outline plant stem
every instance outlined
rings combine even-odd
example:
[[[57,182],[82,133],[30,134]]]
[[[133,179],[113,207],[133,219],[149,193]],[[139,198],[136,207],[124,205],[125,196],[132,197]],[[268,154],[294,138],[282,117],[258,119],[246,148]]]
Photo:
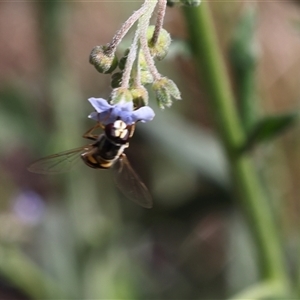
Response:
[[[125,66],[123,73],[122,80],[121,88],[129,88],[129,83],[132,70],[134,62],[135,62],[137,55],[137,51],[140,34],[139,28],[138,28],[135,33],[135,35],[130,47]]]
[[[117,32],[113,38],[111,43],[109,44],[107,49],[106,50],[106,54],[108,55],[112,55],[115,51],[117,47],[129,30],[140,17],[146,12],[148,8],[147,5],[147,1],[145,1],[145,2],[140,9],[134,12],[125,22],[122,26]]]
[[[157,1],[151,1],[147,0],[149,1],[149,7],[147,13],[141,17],[139,21],[140,31],[140,45],[144,55],[145,60],[147,64],[149,70],[154,80],[158,80],[161,76],[156,67],[155,64],[153,57],[151,55],[148,44],[147,35],[147,31],[150,21],[150,19],[157,3]]]
[[[159,36],[161,30],[163,25],[166,8],[167,2],[167,0],[159,0],[158,4],[158,8],[157,17],[156,23],[153,35],[151,40],[151,44],[154,45],[157,43]]]
[[[28,257],[15,247],[10,247],[0,246],[0,272],[8,279],[25,293],[34,299],[43,299],[45,298],[60,299],[68,297],[68,294],[63,290],[64,286],[58,282],[55,281],[42,270]]]
[[[275,225],[275,221],[249,155],[237,155],[237,150],[243,142],[245,138],[245,134],[238,114],[230,84],[223,59],[218,45],[207,2],[203,2],[199,7],[193,8],[184,7],[184,12],[190,37],[191,44],[198,71],[202,73],[206,81],[207,89],[223,141],[231,166],[232,174],[234,183],[239,193],[238,199],[247,213],[251,230],[258,246],[259,259],[261,273],[264,280],[279,280],[284,287],[287,287],[287,276],[278,231]]]

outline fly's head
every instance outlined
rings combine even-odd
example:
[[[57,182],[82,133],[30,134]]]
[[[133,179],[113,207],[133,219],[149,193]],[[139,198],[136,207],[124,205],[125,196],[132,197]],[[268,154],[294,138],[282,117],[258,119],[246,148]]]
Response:
[[[105,126],[105,133],[107,137],[108,138],[116,143],[120,144],[124,144],[128,142],[128,140],[132,137],[134,130],[134,124],[130,125],[127,125],[124,121],[120,120],[117,120],[113,123],[109,124]]]

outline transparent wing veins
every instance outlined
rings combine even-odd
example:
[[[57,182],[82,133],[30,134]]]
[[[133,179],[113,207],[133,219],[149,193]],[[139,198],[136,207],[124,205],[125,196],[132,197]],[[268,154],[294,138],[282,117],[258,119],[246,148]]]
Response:
[[[81,147],[62,152],[45,157],[38,160],[31,164],[28,168],[28,170],[35,173],[44,174],[57,174],[70,171],[79,159],[80,157],[80,153],[89,150],[91,146],[84,146],[86,147]]]
[[[134,202],[139,205],[146,208],[151,208],[153,205],[153,203],[151,195],[145,184],[141,180],[131,166],[125,154],[122,154],[118,162],[117,161],[113,168],[115,182],[117,186],[126,197]]]

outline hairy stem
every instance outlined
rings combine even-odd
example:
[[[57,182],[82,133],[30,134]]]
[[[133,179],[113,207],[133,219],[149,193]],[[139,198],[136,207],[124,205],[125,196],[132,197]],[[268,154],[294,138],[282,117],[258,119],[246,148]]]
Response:
[[[155,80],[159,79],[161,76],[158,71],[155,65],[154,59],[151,55],[148,44],[147,35],[147,30],[149,26],[150,20],[151,17],[157,3],[157,1],[152,1],[147,0],[149,1],[149,9],[145,15],[139,20],[140,24],[141,31],[140,36],[140,43],[145,59],[146,62],[150,72]]]
[[[168,0],[159,0],[158,5],[158,10],[157,19],[153,35],[151,40],[151,44],[154,45],[157,43],[160,32],[163,26],[164,18],[166,9],[167,1]]]
[[[137,54],[138,43],[140,35],[140,31],[138,28],[135,33],[135,35],[128,54],[124,70],[122,78],[122,81],[121,88],[128,88],[129,86],[129,82],[134,62],[136,60]]]
[[[137,55],[134,67],[135,72],[134,81],[133,86],[134,84],[134,88],[140,88],[142,86],[141,83],[141,73],[140,60],[141,52],[140,47],[140,43],[138,43],[137,54]]]
[[[115,51],[117,47],[129,30],[140,17],[146,12],[148,8],[147,1],[145,1],[145,2],[140,9],[134,12],[125,22],[122,26],[117,32],[113,38],[111,43],[110,43],[105,51],[107,55],[112,55]]]

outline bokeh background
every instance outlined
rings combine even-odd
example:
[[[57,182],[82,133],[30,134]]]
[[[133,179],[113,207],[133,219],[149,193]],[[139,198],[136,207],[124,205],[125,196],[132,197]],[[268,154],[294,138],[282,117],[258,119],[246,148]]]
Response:
[[[257,280],[256,248],[242,210],[233,196],[228,166],[215,126],[214,113],[206,96],[202,80],[197,75],[186,41],[188,36],[183,15],[180,7],[167,8],[165,27],[171,34],[174,43],[168,56],[157,65],[161,72],[176,82],[182,93],[183,100],[175,102],[171,108],[164,111],[159,110],[153,97],[150,104],[157,114],[153,122],[138,125],[130,146],[126,152],[134,168],[143,179],[154,197],[154,207],[150,210],[140,208],[123,197],[116,188],[110,172],[89,169],[81,162],[68,174],[46,176],[29,173],[26,168],[37,158],[87,144],[81,137],[94,123],[86,117],[93,109],[87,101],[89,97],[108,97],[111,91],[109,75],[98,74],[87,60],[93,46],[107,44],[124,21],[141,5],[142,1],[72,2],[28,2],[0,1],[0,299],[16,299],[53,298],[61,292],[67,299],[222,299],[248,286]],[[242,17],[248,9],[253,10],[255,15],[254,37],[251,43],[256,58],[254,107],[257,116],[297,111],[299,106],[300,52],[300,7],[297,1],[210,2],[221,49],[231,75],[233,90],[237,88],[232,69],[229,52]],[[279,229],[292,273],[297,240],[300,186],[298,182],[300,168],[299,151],[299,125],[295,125],[281,136],[253,152],[259,175],[275,211]],[[132,37],[129,33],[119,50],[121,55],[129,44]]]

